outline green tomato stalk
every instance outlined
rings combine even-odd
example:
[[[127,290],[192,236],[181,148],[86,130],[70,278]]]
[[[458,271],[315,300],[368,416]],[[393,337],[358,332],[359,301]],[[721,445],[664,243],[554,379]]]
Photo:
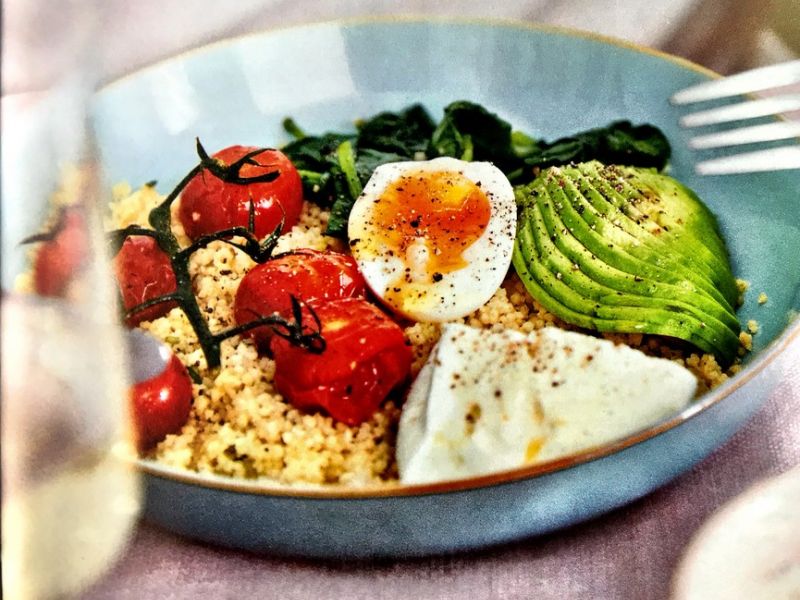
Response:
[[[191,255],[215,241],[222,241],[244,252],[257,263],[263,263],[271,258],[283,225],[283,221],[262,241],[255,237],[255,209],[251,198],[248,227],[237,226],[199,237],[185,248],[181,247],[171,228],[171,206],[188,183],[205,169],[226,183],[241,185],[273,181],[280,174],[275,171],[252,177],[242,177],[239,170],[245,165],[257,165],[254,157],[266,149],[261,148],[251,152],[229,165],[209,156],[198,139],[196,145],[200,162],[189,172],[163,201],[149,213],[148,220],[153,229],[134,225],[108,233],[110,255],[116,255],[127,237],[141,235],[153,238],[163,252],[168,255],[176,280],[176,291],[147,300],[125,311],[125,319],[159,303],[174,302],[183,311],[194,330],[204,354],[209,369],[219,368],[221,361],[221,344],[224,340],[260,326],[270,326],[275,334],[313,353],[322,353],[326,347],[321,332],[321,324],[314,310],[305,305],[314,324],[303,323],[302,301],[292,295],[291,300],[293,319],[288,320],[276,314],[259,317],[250,322],[215,333],[211,331],[193,290],[189,266]]]

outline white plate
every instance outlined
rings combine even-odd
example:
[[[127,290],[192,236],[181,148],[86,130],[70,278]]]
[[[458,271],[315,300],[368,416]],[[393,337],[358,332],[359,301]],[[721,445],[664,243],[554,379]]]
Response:
[[[783,474],[757,484],[718,510],[699,531],[689,546],[676,574],[673,596],[674,600],[733,600],[737,599],[758,600],[800,600],[800,465]]]

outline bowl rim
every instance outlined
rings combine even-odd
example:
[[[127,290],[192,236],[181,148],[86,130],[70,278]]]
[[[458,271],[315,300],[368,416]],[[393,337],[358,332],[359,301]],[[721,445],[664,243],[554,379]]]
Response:
[[[386,25],[399,26],[413,24],[424,24],[441,26],[456,25],[472,25],[490,28],[505,28],[531,31],[595,41],[663,59],[700,74],[716,79],[724,77],[720,74],[688,59],[667,52],[612,36],[572,27],[508,18],[479,17],[443,15],[424,15],[412,13],[400,13],[388,15],[365,15],[313,21],[266,28],[219,39],[163,57],[143,66],[135,67],[128,71],[101,81],[94,93],[95,97],[125,82],[167,64],[185,60],[197,54],[201,54],[227,46],[231,46],[244,40],[299,30],[336,26],[341,27],[354,27],[374,25]]]
[[[180,483],[231,493],[300,499],[327,500],[357,499],[362,500],[447,494],[508,484],[544,476],[607,457],[665,433],[714,406],[749,383],[770,365],[794,342],[800,341],[800,317],[789,317],[786,328],[773,340],[740,372],[678,413],[649,427],[615,441],[597,446],[550,461],[474,477],[423,484],[408,485],[395,482],[358,486],[339,484],[287,484],[266,478],[244,479],[186,470],[161,464],[151,459],[138,458],[133,461],[134,468],[145,475]],[[129,80],[166,64],[237,43],[241,40],[272,35],[282,32],[329,26],[352,27],[375,25],[394,25],[422,24],[439,26],[458,25],[474,25],[492,28],[509,28],[596,41],[605,44],[656,57],[710,78],[721,78],[720,74],[687,59],[621,39],[580,29],[519,20],[477,17],[427,16],[404,14],[400,15],[366,16],[318,21],[269,28],[219,40],[180,52],[129,72],[107,82],[95,92],[99,95]]]
[[[286,484],[265,478],[253,479],[238,479],[220,475],[190,471],[160,464],[150,459],[138,458],[134,464],[137,469],[147,475],[182,483],[228,492],[264,496],[303,498],[320,500],[353,499],[376,499],[394,497],[439,495],[496,486],[541,477],[604,458],[654,438],[671,430],[711,408],[749,383],[776,360],[791,343],[800,341],[800,318],[795,318],[785,332],[761,351],[756,359],[741,372],[705,395],[676,415],[621,439],[560,458],[536,464],[468,478],[413,485],[390,482],[355,487],[342,484]]]

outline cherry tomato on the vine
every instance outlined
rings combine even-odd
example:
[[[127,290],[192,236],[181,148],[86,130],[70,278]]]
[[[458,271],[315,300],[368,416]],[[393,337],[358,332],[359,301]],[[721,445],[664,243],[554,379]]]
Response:
[[[409,375],[412,353],[401,328],[377,307],[360,298],[346,298],[312,305],[321,323],[321,332],[326,344],[325,352],[314,354],[278,336],[272,337],[271,346],[276,365],[275,384],[279,392],[296,407],[303,409],[321,408],[335,419],[349,425],[357,425],[369,419],[379,408],[391,390],[404,381]]]
[[[85,218],[82,209],[75,207],[64,208],[54,236],[50,239],[44,240],[36,255],[33,268],[34,288],[38,294],[46,296],[64,296],[69,284],[85,262],[87,257],[88,247],[88,241]]]
[[[249,184],[226,183],[206,170],[195,176],[182,191],[178,214],[187,235],[192,239],[236,226],[248,227],[251,201],[254,209],[255,234],[260,240],[273,232],[283,219],[282,233],[289,231],[298,221],[302,206],[303,196],[301,179],[297,170],[289,159],[281,151],[268,149],[252,157],[259,165],[243,165],[239,172],[241,178],[253,178],[275,171],[280,174],[271,182],[257,182]],[[258,148],[239,146],[231,146],[216,153],[212,157],[229,165]]]
[[[131,388],[132,416],[135,428],[136,441],[139,451],[146,451],[162,440],[169,434],[178,432],[186,422],[190,412],[192,400],[192,383],[186,368],[175,355],[171,355],[163,371],[154,377],[135,384]]]
[[[126,310],[151,299],[176,291],[177,285],[169,256],[161,249],[153,238],[146,236],[132,236],[125,239],[113,262],[124,306]],[[177,304],[173,301],[160,303],[133,314],[125,322],[132,327],[143,321],[149,321],[164,315]]]
[[[332,251],[324,252],[308,249],[303,249],[282,255],[254,267],[244,276],[237,291],[234,307],[234,316],[238,324],[243,324],[260,317],[276,313],[288,320],[292,319],[291,300],[292,295],[305,302],[326,301],[340,298],[365,296],[365,282],[353,257]],[[248,333],[263,347],[273,334],[267,326],[254,329]]]

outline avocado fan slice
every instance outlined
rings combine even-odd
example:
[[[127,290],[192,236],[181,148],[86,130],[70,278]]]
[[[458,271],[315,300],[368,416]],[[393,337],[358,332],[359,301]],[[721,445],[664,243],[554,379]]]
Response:
[[[732,362],[739,345],[739,324],[728,296],[736,287],[715,218],[693,193],[667,176],[632,167],[605,167],[596,161],[544,170],[532,184],[516,189],[520,213],[513,263],[527,289],[542,305],[568,323],[600,331],[649,333],[679,338],[717,356],[724,365]]]
[[[574,236],[581,232],[580,227],[574,228],[558,218],[558,214],[553,211],[552,198],[527,208],[532,212],[525,221],[529,224],[540,260],[558,279],[569,272],[569,287],[581,297],[595,301],[595,306],[589,308],[595,316],[603,318],[619,318],[654,321],[649,332],[684,338],[688,335],[687,330],[697,330],[695,336],[709,341],[701,347],[710,352],[719,341],[726,346],[738,347],[738,323],[735,318],[729,319],[727,313],[715,303],[701,294],[692,294],[682,287],[663,283],[648,275],[647,270],[639,268],[627,271],[613,266],[614,253],[604,254],[611,257],[612,263],[606,262],[583,246]],[[558,296],[569,306],[575,295]],[[616,254],[624,258],[624,250],[617,249]],[[600,250],[613,250],[601,245]],[[545,192],[542,197],[548,198],[549,194]],[[560,226],[560,235],[555,235]]]
[[[727,251],[715,217],[691,190],[673,178],[650,170],[630,167],[607,166],[595,161],[576,166],[609,202],[613,203],[619,213],[625,214],[637,224],[637,237],[648,240],[652,244],[665,243],[671,254],[676,255],[701,270],[732,306],[737,303],[738,291],[729,263]]]
[[[529,263],[520,258],[522,250],[516,242],[513,263],[517,272],[526,288],[536,300],[550,312],[557,315],[564,321],[585,329],[606,332],[631,333],[641,333],[672,336],[689,342],[706,352],[713,353],[721,359],[723,357],[715,352],[716,344],[712,345],[705,338],[701,337],[697,328],[683,328],[682,323],[677,324],[683,331],[655,321],[643,321],[637,318],[629,319],[618,318],[608,319],[579,312],[565,305],[539,285],[540,281],[552,281],[552,279],[542,279],[537,275],[528,270]]]
[[[669,251],[669,242],[665,251],[665,240],[645,230],[633,219],[618,209],[595,189],[578,169],[566,168],[561,189],[567,197],[575,210],[597,235],[598,239],[622,248],[632,257],[640,258],[643,263],[659,269],[666,280],[685,287],[697,288],[709,295],[732,312],[732,303],[719,289],[712,279],[716,271],[714,266],[698,260],[697,253],[692,253],[685,244],[674,244],[678,251]],[[611,194],[620,195],[613,188]]]
[[[685,301],[651,295],[652,283],[638,276],[618,271],[619,281],[626,280],[630,289],[639,286],[639,294],[621,291],[594,280],[581,269],[587,268],[565,256],[552,241],[536,204],[527,209],[533,213],[526,215],[525,224],[519,231],[516,242],[519,255],[535,256],[530,272],[539,284],[541,296],[531,293],[547,308],[567,321],[581,326],[604,331],[650,333],[680,338],[690,342],[707,352],[723,355],[735,353],[738,343],[738,335],[719,320]],[[602,266],[602,262],[594,259],[592,263]]]
[[[617,190],[606,182],[594,185],[580,174],[565,187],[568,194],[572,185],[578,186],[578,198],[582,198],[597,211],[587,215],[587,220],[596,215],[595,228],[599,228],[603,236],[613,238],[615,232],[623,231],[630,236],[624,240],[617,240],[618,244],[625,246],[629,254],[642,257],[645,261],[669,270],[677,277],[690,281],[702,288],[720,302],[731,308],[731,302],[714,281],[719,267],[717,259],[711,259],[705,247],[692,252],[691,244],[674,244],[662,238],[663,229],[656,225],[652,230],[642,227],[640,216],[629,216],[630,208],[622,209],[617,206],[626,201]]]
[[[586,329],[607,332],[629,333],[633,332],[669,336],[685,340],[696,346],[705,352],[714,353],[719,344],[702,336],[702,330],[677,320],[672,322],[642,321],[639,315],[624,315],[628,318],[615,318],[611,319],[579,312],[563,304],[556,298],[539,286],[536,277],[525,269],[526,265],[520,262],[515,264],[517,271],[525,285],[537,299],[541,305],[554,314],[558,314],[565,321]],[[553,281],[551,278],[544,281]]]
[[[695,286],[675,264],[664,264],[664,254],[659,253],[649,262],[644,255],[638,257],[628,251],[642,247],[637,239],[629,240],[620,237],[614,228],[603,228],[602,220],[590,224],[581,218],[579,199],[569,199],[563,191],[568,187],[551,179],[547,185],[546,196],[541,206],[545,223],[556,245],[575,264],[584,265],[583,270],[596,281],[612,286],[622,282],[625,292],[644,296],[654,299],[666,299],[672,304],[678,302],[684,303],[687,310],[724,323],[738,336],[739,322],[724,298],[709,293],[706,286]],[[554,229],[561,226],[566,235],[553,236]],[[597,233],[598,227],[605,232],[606,237]],[[577,210],[572,202],[579,204]]]

